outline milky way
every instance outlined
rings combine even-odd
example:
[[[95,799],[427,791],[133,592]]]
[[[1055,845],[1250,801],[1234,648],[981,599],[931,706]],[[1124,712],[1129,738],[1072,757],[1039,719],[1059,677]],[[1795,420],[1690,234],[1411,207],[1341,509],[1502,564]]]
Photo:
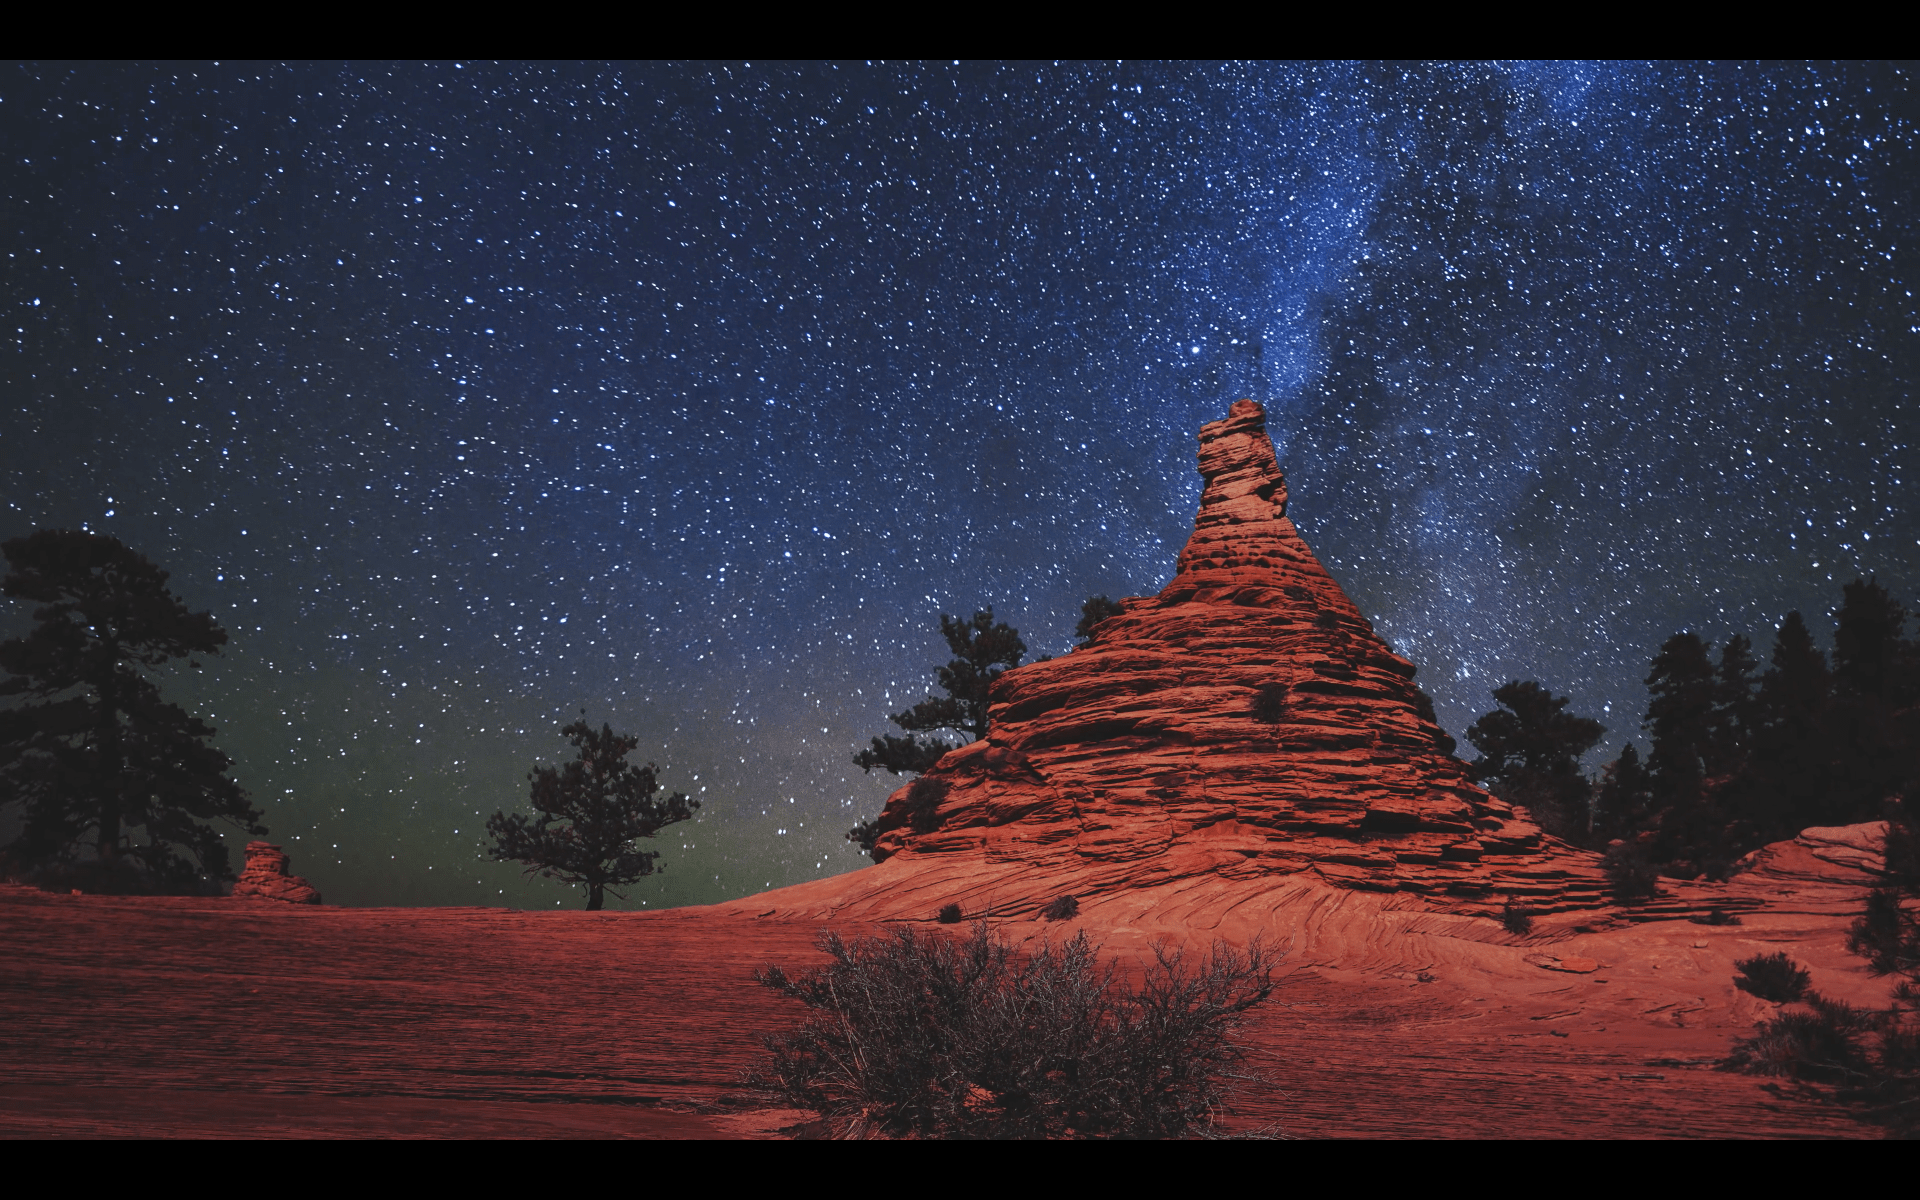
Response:
[[[1911,603],[1920,575],[1914,490],[1916,108],[1909,71],[1891,66],[501,66],[13,66],[0,75],[7,306],[0,537],[54,525],[108,531],[172,570],[175,590],[232,632],[227,654],[163,686],[209,719],[294,867],[339,903],[578,903],[577,894],[476,857],[485,815],[524,802],[528,768],[565,755],[557,726],[580,710],[636,734],[667,782],[703,799],[702,817],[659,838],[666,873],[631,890],[632,907],[714,900],[864,865],[842,834],[900,781],[853,768],[850,754],[925,691],[944,652],[936,615],[990,606],[1042,654],[1064,651],[1084,598],[1155,591],[1169,575],[1198,499],[1193,434],[1243,394],[1265,400],[1302,532],[1461,732],[1508,678],[1537,678],[1610,727],[1597,762],[1640,733],[1647,658],[1674,631],[1768,639],[1789,608],[1826,628],[1842,582],[1873,572]]]

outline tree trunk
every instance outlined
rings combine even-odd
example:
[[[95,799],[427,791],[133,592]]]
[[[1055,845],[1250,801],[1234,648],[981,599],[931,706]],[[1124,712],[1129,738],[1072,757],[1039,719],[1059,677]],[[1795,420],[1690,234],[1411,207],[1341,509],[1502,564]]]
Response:
[[[589,896],[585,911],[599,911],[603,909],[604,895],[604,885],[598,882],[589,884]]]

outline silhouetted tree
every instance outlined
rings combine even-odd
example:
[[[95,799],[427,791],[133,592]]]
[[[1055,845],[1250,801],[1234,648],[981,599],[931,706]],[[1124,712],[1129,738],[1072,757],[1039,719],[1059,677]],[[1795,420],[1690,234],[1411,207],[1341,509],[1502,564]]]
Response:
[[[1,695],[32,699],[0,711],[0,805],[20,804],[23,829],[8,856],[27,865],[72,862],[81,846],[91,843],[105,887],[199,891],[200,878],[233,879],[224,843],[208,821],[223,821],[249,834],[266,833],[244,791],[226,774],[232,761],[209,743],[215,729],[163,699],[148,674],[179,658],[217,653],[228,637],[208,612],[193,612],[165,587],[169,574],[113,537],[79,531],[47,530],[0,544],[11,570],[0,586],[6,596],[36,602],[33,631],[0,645]]]
[[[1857,696],[1878,700],[1892,707],[1904,701],[1907,682],[1901,670],[1906,649],[1901,636],[1908,612],[1874,579],[1858,579],[1843,587],[1843,604],[1838,612],[1834,641],[1834,681],[1838,688]]]
[[[988,697],[993,680],[1006,669],[1019,665],[1026,648],[1015,630],[1003,622],[995,624],[991,608],[975,613],[970,622],[941,613],[941,631],[955,657],[938,671],[939,685],[948,695],[928,699],[889,719],[909,733],[908,737],[875,737],[870,748],[857,753],[852,761],[867,771],[879,766],[893,773],[919,774],[927,770],[956,745],[943,739],[915,737],[915,733],[951,730],[967,734],[969,741],[986,737],[988,725]]]
[[[1122,605],[1103,595],[1089,597],[1082,607],[1082,614],[1075,630],[1075,637],[1082,640],[1082,645],[1091,642],[1095,627],[1108,618],[1120,615],[1123,610]]]
[[[1750,671],[1737,650],[1726,673],[1716,670],[1710,656],[1711,644],[1690,632],[1669,637],[1653,660],[1647,681],[1650,697],[1644,726],[1652,735],[1647,763],[1652,797],[1648,836],[1634,843],[1661,873],[1683,878],[1723,875],[1740,855],[1738,819],[1730,813],[1728,786],[1737,763],[1727,757],[1740,749],[1728,678],[1742,680]]]
[[[625,759],[638,745],[638,738],[616,735],[605,724],[596,732],[583,718],[562,729],[580,755],[560,768],[537,767],[527,776],[531,783],[530,804],[538,816],[498,812],[488,819],[487,831],[495,840],[489,852],[494,860],[523,862],[525,872],[587,887],[587,911],[602,910],[606,891],[652,874],[659,852],[638,850],[633,844],[637,839],[654,837],[665,825],[689,819],[701,803],[679,792],[656,798],[661,789],[653,762],[637,768]]]
[[[1789,613],[1776,631],[1769,670],[1756,680],[1748,639],[1733,635],[1714,666],[1710,644],[1689,632],[1667,640],[1651,665],[1645,726],[1652,735],[1644,806],[1636,810],[1625,782],[1603,781],[1600,818],[1608,833],[1634,841],[1635,852],[1666,875],[1721,874],[1744,853],[1813,825],[1871,820],[1886,799],[1920,786],[1920,646],[1902,636],[1907,612],[1875,580],[1857,579],[1843,588],[1831,672],[1800,612]]]
[[[1826,818],[1834,824],[1871,820],[1887,798],[1899,792],[1911,775],[1916,746],[1912,736],[1912,712],[1903,720],[1901,712],[1914,706],[1920,675],[1913,667],[1914,648],[1901,637],[1907,613],[1875,580],[1859,579],[1845,586],[1834,637],[1833,689],[1827,726],[1834,766],[1825,804]]]
[[[1826,731],[1831,681],[1825,657],[1816,647],[1800,612],[1789,612],[1776,633],[1769,670],[1761,677],[1756,704],[1755,733],[1748,769],[1739,784],[1737,803],[1754,824],[1757,844],[1786,837],[1809,825],[1824,823],[1832,757]]]
[[[1708,776],[1726,776],[1737,772],[1746,762],[1753,740],[1757,715],[1755,668],[1750,639],[1736,633],[1724,644],[1716,673],[1716,688],[1705,766]]]
[[[846,839],[856,845],[861,852],[871,857],[874,852],[877,838],[880,832],[878,816],[858,823],[847,832]]]
[[[1508,802],[1526,805],[1543,828],[1558,837],[1576,842],[1588,839],[1590,786],[1580,770],[1579,758],[1598,741],[1606,729],[1599,722],[1565,713],[1569,698],[1557,698],[1538,683],[1513,681],[1495,690],[1492,696],[1502,707],[1484,715],[1467,730],[1467,738],[1483,755],[1468,766],[1473,777]]]
[[[1594,820],[1596,840],[1614,839],[1637,830],[1644,823],[1651,803],[1650,778],[1634,744],[1630,740],[1624,746],[1618,758],[1604,765],[1596,794]]]
[[[1657,804],[1696,800],[1714,749],[1717,703],[1722,692],[1709,655],[1711,645],[1692,633],[1680,633],[1668,639],[1654,659],[1646,683],[1651,694],[1644,727],[1651,733],[1651,748],[1647,763]]]

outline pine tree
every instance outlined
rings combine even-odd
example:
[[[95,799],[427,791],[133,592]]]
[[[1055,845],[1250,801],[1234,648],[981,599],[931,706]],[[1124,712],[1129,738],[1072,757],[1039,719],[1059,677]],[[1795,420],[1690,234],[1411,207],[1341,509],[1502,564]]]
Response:
[[[1602,842],[1624,836],[1637,830],[1644,824],[1651,801],[1650,778],[1633,743],[1629,741],[1624,746],[1618,758],[1603,767],[1595,802],[1595,841]]]
[[[530,804],[538,815],[496,812],[486,824],[495,841],[488,853],[497,861],[521,861],[526,872],[587,887],[587,911],[602,910],[606,890],[652,875],[660,852],[637,850],[635,840],[654,837],[663,826],[689,819],[701,802],[678,792],[656,799],[661,790],[654,763],[637,767],[626,760],[639,739],[615,734],[605,724],[596,732],[583,718],[560,731],[577,749],[579,757],[560,768],[541,766],[530,773]]]
[[[1759,699],[1759,720],[1764,742],[1809,735],[1816,731],[1831,693],[1831,677],[1824,654],[1816,646],[1800,612],[1789,612],[1777,632],[1771,658],[1772,666],[1761,679]]]
[[[1884,802],[1911,780],[1914,745],[1901,711],[1914,703],[1913,647],[1901,638],[1907,613],[1876,580],[1859,579],[1845,586],[1834,639],[1833,691],[1826,731],[1833,750],[1833,773],[1825,807],[1831,823],[1848,823],[1874,819]]]
[[[1652,737],[1647,764],[1656,803],[1665,804],[1698,798],[1701,784],[1714,751],[1716,710],[1722,690],[1710,657],[1711,645],[1692,633],[1680,633],[1668,639],[1654,659],[1646,683],[1651,695],[1644,725]]]
[[[1537,682],[1512,682],[1495,690],[1492,696],[1502,707],[1481,717],[1467,732],[1467,738],[1484,756],[1468,765],[1472,774],[1506,801],[1526,805],[1543,828],[1558,837],[1575,842],[1587,840],[1590,830],[1589,804],[1590,786],[1580,770],[1579,759],[1606,732],[1601,723],[1565,712],[1569,698],[1555,697]]]
[[[1711,644],[1689,632],[1670,637],[1653,660],[1647,682],[1650,698],[1644,725],[1652,736],[1647,763],[1653,811],[1649,819],[1653,835],[1645,849],[1650,862],[1663,873],[1685,878],[1724,873],[1737,857],[1731,819],[1717,802],[1724,779],[1710,777],[1725,766],[1721,758],[1726,727],[1726,688],[1710,657]]]
[[[1716,672],[1717,693],[1714,702],[1704,771],[1709,777],[1724,777],[1736,773],[1745,764],[1753,743],[1757,716],[1755,668],[1750,639],[1736,633],[1725,643]]]
[[[1075,630],[1075,637],[1081,640],[1082,646],[1093,641],[1094,629],[1102,622],[1123,612],[1123,606],[1103,595],[1089,597],[1082,606],[1082,614]]]
[[[1858,579],[1843,587],[1843,603],[1838,613],[1834,640],[1834,682],[1840,691],[1889,706],[1901,704],[1904,680],[1900,668],[1905,649],[1901,637],[1907,612],[1875,579]]]
[[[1761,843],[1791,836],[1809,825],[1825,823],[1825,799],[1832,772],[1826,730],[1832,683],[1825,656],[1817,647],[1799,611],[1787,614],[1776,634],[1769,670],[1762,676],[1756,703],[1756,734],[1750,768],[1743,792]]]
[[[950,730],[966,734],[969,742],[987,736],[989,695],[993,681],[1005,670],[1018,665],[1026,650],[1016,631],[1003,622],[995,624],[991,607],[975,613],[970,622],[941,613],[941,632],[955,657],[936,673],[941,687],[948,695],[928,699],[889,719],[908,732],[908,737],[874,737],[870,748],[857,753],[852,760],[867,772],[879,766],[894,774],[922,774],[958,745],[939,738],[919,738],[916,733]]]
[[[243,790],[226,774],[232,762],[210,744],[214,729],[165,700],[148,674],[182,658],[217,653],[228,637],[208,612],[193,612],[166,588],[167,573],[114,538],[82,531],[46,530],[0,544],[11,570],[0,586],[6,596],[38,603],[33,631],[0,645],[0,668],[8,673],[0,695],[31,697],[33,701],[0,711],[0,805],[20,804],[23,829],[8,856],[30,866],[73,861],[90,842],[102,887],[196,891],[208,880],[233,879],[225,844],[208,821],[221,821],[252,835],[266,832]]]

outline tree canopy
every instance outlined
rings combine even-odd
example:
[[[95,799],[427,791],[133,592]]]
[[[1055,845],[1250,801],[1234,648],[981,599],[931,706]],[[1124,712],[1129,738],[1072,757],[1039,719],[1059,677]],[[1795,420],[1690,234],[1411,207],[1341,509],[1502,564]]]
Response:
[[[1075,635],[1083,645],[1093,641],[1095,628],[1102,622],[1123,612],[1123,606],[1103,595],[1089,597],[1083,604],[1081,617],[1076,626]]]
[[[89,842],[108,879],[132,871],[158,890],[191,890],[201,878],[233,879],[225,844],[208,821],[220,820],[250,834],[266,833],[244,791],[227,774],[232,761],[210,744],[215,729],[163,699],[149,674],[180,658],[217,653],[228,637],[208,612],[193,612],[165,587],[169,574],[113,537],[80,531],[46,530],[0,544],[10,569],[0,587],[7,597],[35,602],[33,631],[0,645],[0,695],[29,698],[0,712],[0,804],[20,804],[24,827],[8,856],[32,866],[72,861]]]
[[[1548,689],[1533,681],[1513,681],[1495,690],[1492,696],[1501,707],[1484,715],[1468,729],[1467,738],[1483,755],[1468,766],[1475,779],[1488,785],[1506,801],[1528,805],[1540,825],[1556,836],[1584,841],[1589,827],[1588,796],[1590,788],[1580,770],[1579,759],[1606,731],[1597,721],[1566,713],[1569,698],[1553,696]]]
[[[536,814],[496,812],[486,824],[494,843],[489,852],[494,860],[522,862],[528,875],[537,874],[587,888],[587,910],[602,910],[606,891],[653,874],[660,852],[637,849],[635,841],[655,836],[666,825],[690,818],[701,803],[680,792],[662,796],[655,763],[635,767],[626,758],[638,745],[638,738],[614,734],[608,724],[596,731],[583,717],[560,731],[576,748],[579,757],[558,768],[543,765],[530,772],[530,805]]]
[[[889,719],[909,734],[905,738],[889,735],[873,738],[870,747],[855,754],[853,761],[867,772],[879,766],[894,774],[919,774],[931,768],[944,754],[958,747],[942,738],[914,735],[945,730],[963,733],[969,742],[987,736],[989,696],[992,683],[1004,670],[1018,666],[1027,649],[1016,631],[1004,622],[995,623],[991,607],[975,613],[970,621],[941,613],[941,631],[954,657],[936,672],[940,687],[948,694],[923,701]]]
[[[1877,580],[1860,578],[1844,586],[1835,618],[1831,667],[1800,612],[1788,612],[1776,629],[1768,669],[1759,676],[1748,639],[1731,635],[1714,663],[1711,644],[1690,631],[1667,639],[1651,664],[1646,727],[1652,742],[1644,770],[1623,754],[1602,783],[1601,810],[1608,832],[1635,842],[1635,852],[1666,875],[1724,875],[1747,852],[1813,825],[1837,825],[1874,819],[1888,799],[1920,790],[1920,646],[1904,636],[1907,611]]]

